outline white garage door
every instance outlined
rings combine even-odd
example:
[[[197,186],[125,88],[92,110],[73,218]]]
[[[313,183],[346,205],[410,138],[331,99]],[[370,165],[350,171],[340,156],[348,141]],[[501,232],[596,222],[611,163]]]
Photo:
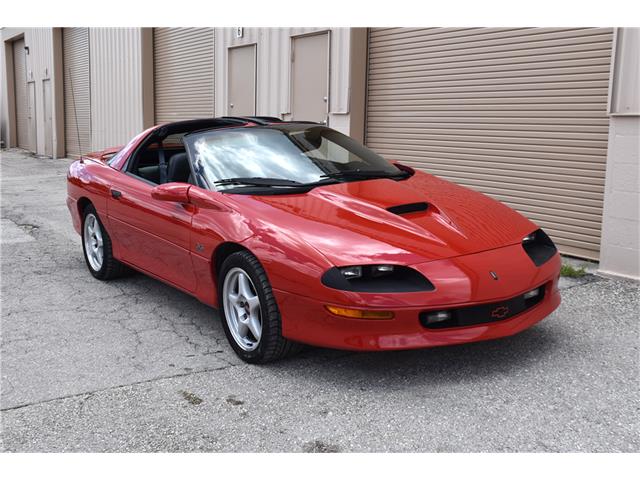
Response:
[[[159,123],[214,116],[214,34],[212,28],[154,28],[154,58],[155,120]]]
[[[543,227],[557,243],[562,252],[597,260],[599,251],[608,129],[607,98],[613,31],[609,29],[516,29],[454,28],[414,29],[370,29],[366,143],[383,155],[486,193],[512,206]]]

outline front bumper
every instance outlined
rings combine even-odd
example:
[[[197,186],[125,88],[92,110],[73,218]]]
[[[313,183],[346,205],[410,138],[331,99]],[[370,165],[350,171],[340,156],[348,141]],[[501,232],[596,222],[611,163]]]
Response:
[[[370,294],[348,303],[338,304],[280,290],[274,289],[282,317],[282,330],[285,337],[302,343],[331,348],[368,351],[414,349],[487,340],[512,335],[528,328],[551,314],[559,305],[561,300],[558,288],[560,259],[558,254],[539,268],[530,263],[514,261],[513,256],[505,255],[515,246],[505,249],[416,266],[431,279],[437,276],[438,270],[442,274],[435,283],[436,291],[421,294],[422,298],[418,300],[415,293],[405,294]],[[542,285],[544,289],[544,296],[540,302],[510,318],[461,327],[435,329],[425,328],[419,318],[425,311],[448,310],[490,303],[498,304]],[[324,306],[328,304],[350,308],[364,308],[394,311],[394,318],[389,320],[370,320],[343,318],[331,315]],[[487,262],[493,265],[512,265],[510,270],[503,269],[505,282],[492,282],[485,267]]]

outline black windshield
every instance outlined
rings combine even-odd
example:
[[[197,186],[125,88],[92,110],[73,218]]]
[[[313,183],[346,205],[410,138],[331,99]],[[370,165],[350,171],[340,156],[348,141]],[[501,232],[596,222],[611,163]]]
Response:
[[[195,171],[204,185],[217,190],[239,190],[242,184],[254,186],[293,187],[297,185],[308,185],[386,177],[395,178],[405,173],[381,157],[349,137],[324,126],[303,124],[283,124],[261,127],[235,128],[193,133],[185,137]]]

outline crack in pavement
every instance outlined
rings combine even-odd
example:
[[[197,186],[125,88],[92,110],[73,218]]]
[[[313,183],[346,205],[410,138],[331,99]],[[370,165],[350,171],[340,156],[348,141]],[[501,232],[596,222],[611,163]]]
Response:
[[[71,399],[78,397],[85,397],[83,402],[94,396],[95,394],[133,386],[146,384],[169,379],[185,377],[190,375],[220,371],[241,365],[228,364],[220,367],[183,372],[172,375],[155,377],[151,379],[147,379],[125,384],[118,385],[107,387],[85,392],[71,394],[43,400],[1,408],[0,412],[8,412],[49,403],[61,400]]]

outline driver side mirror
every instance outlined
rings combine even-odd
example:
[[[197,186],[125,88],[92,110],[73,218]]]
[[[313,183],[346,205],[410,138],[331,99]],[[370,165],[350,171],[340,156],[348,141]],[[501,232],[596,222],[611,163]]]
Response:
[[[229,209],[225,205],[217,201],[214,197],[217,193],[208,191],[187,183],[172,182],[158,185],[151,190],[151,197],[157,200],[189,204],[205,209],[224,211]]]
[[[192,185],[185,183],[172,182],[158,185],[151,190],[151,197],[157,200],[184,203],[190,203],[188,192]]]

